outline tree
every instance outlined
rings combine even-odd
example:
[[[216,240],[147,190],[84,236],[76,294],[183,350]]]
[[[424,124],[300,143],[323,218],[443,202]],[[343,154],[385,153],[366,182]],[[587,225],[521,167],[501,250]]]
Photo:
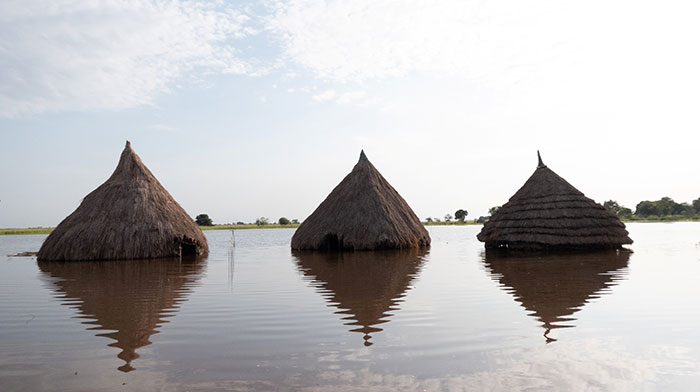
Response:
[[[608,200],[603,203],[603,206],[608,210],[613,213],[617,215],[618,212],[620,208],[619,204],[615,201],[613,200]]]
[[[482,223],[482,224],[488,221],[489,220],[489,216],[480,216],[477,220],[476,222],[478,223]]]
[[[494,215],[500,208],[500,206],[493,206],[495,207],[491,207],[488,212],[490,216]]]
[[[294,224],[299,224],[299,220],[297,219],[292,219],[291,223]]]
[[[626,207],[619,205],[616,201],[612,200],[608,200],[603,203],[603,206],[609,211],[621,218],[630,218],[632,215],[632,210]]]
[[[206,214],[201,214],[197,216],[196,215],[195,221],[197,225],[202,226],[213,226],[213,223],[211,218]]]
[[[278,224],[281,225],[288,225],[292,222],[290,220],[285,217],[281,217],[280,219],[279,217]]]
[[[637,204],[635,212],[635,215],[639,217],[645,217],[654,216],[654,215],[658,216],[658,211],[656,207],[655,203],[647,200],[648,201],[642,201]]]
[[[619,216],[617,217],[628,219],[632,217],[633,213],[631,209],[626,207],[620,207],[620,209],[617,214]]]
[[[700,198],[697,199],[692,201],[692,206],[695,212],[695,214],[700,214]]]
[[[444,218],[445,220],[445,222],[450,222],[452,219],[453,218],[452,215],[448,214],[446,214]]]
[[[256,219],[255,224],[259,226],[263,226],[269,224],[269,222],[268,218],[264,217],[259,217],[261,218]]]
[[[680,215],[691,216],[695,214],[695,204],[691,205],[687,203],[678,203],[669,197],[663,197],[659,200],[655,201],[643,201],[638,204],[634,215],[641,217],[655,216],[660,217],[676,215]]]
[[[673,215],[674,213],[676,203],[669,197],[662,197],[659,201],[655,202],[657,210],[657,215],[662,216]]]
[[[673,214],[676,215],[683,215],[687,217],[689,217],[695,215],[695,210],[691,204],[683,202],[685,203],[676,203]]]
[[[426,220],[426,222],[431,223],[433,222],[433,218],[431,217],[427,217]]]
[[[460,221],[460,222],[464,222],[464,221],[468,214],[467,210],[461,209],[460,209],[456,211],[454,215],[456,219]]]

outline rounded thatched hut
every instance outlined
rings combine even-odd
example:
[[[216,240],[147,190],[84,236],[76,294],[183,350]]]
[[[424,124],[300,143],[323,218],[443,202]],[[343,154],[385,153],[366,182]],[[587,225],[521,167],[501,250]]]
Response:
[[[488,248],[557,251],[603,249],[616,249],[632,242],[624,225],[617,216],[608,211],[604,207],[590,199],[566,181],[544,165],[538,152],[538,166],[534,173],[527,181],[484,225],[477,237]]]
[[[369,161],[362,151],[359,160],[353,169],[304,222],[298,227],[291,241],[292,248],[299,250],[314,250],[341,251],[416,248],[430,245],[430,236],[417,217],[406,202]]]
[[[190,255],[204,255],[208,253],[207,239],[194,221],[172,197],[143,163],[127,141],[116,169],[108,180],[85,197],[79,207],[59,224],[44,242],[38,254],[38,261],[144,259]]]

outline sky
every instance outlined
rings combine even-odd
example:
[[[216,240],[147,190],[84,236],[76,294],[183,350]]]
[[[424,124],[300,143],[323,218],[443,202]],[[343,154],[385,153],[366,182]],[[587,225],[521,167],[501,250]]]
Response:
[[[466,209],[470,220],[507,201],[537,168],[537,149],[549,167],[598,203],[612,199],[633,209],[638,202],[668,196],[681,203],[700,198],[698,147],[700,143],[700,53],[697,49],[699,3],[691,1],[624,1],[314,0],[267,1],[55,0],[3,0],[0,4],[0,227],[55,226],[78,206],[83,197],[111,176],[127,139],[151,171],[191,216],[207,213],[215,223],[250,222],[260,217],[304,220],[353,167],[362,151],[423,220]]]

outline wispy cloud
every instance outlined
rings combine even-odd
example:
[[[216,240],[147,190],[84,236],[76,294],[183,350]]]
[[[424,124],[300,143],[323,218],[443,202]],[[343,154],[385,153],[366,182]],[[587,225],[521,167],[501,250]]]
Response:
[[[153,124],[149,126],[149,129],[156,131],[167,132],[173,132],[178,130],[179,129],[175,127],[170,125],[164,124]]]
[[[503,71],[514,72],[540,59],[548,46],[561,41],[566,23],[566,14],[553,19],[546,17],[561,8],[557,2],[533,3],[510,2],[506,4],[458,0],[411,0],[399,2],[391,0],[292,0],[276,3],[273,16],[269,21],[269,29],[281,37],[285,55],[291,60],[314,72],[321,78],[343,82],[402,76],[417,72],[476,78],[488,73]]]
[[[4,0],[0,5],[0,117],[13,117],[24,114],[53,111],[126,108],[149,103],[159,94],[170,90],[173,83],[193,71],[244,74],[252,71],[250,65],[237,53],[235,41],[255,33],[250,26],[250,17],[239,11],[207,1],[178,1],[150,0],[82,2],[66,1]]]
[[[332,101],[333,100],[337,97],[337,93],[333,90],[327,90],[317,94],[316,94],[312,96],[313,100],[320,102]]]
[[[326,90],[317,94],[312,95],[312,100],[319,102],[334,102],[339,104],[358,103],[363,101],[367,97],[367,93],[363,91],[359,91],[337,92],[336,90],[330,89],[331,90]]]

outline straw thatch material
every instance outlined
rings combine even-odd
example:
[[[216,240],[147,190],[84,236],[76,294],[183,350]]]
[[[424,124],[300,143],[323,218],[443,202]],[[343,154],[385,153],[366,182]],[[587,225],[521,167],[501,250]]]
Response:
[[[430,236],[417,217],[406,202],[369,161],[362,151],[359,160],[353,169],[304,222],[298,227],[291,241],[292,248],[302,250],[349,251],[356,250],[402,249],[429,246]]]
[[[342,315],[346,325],[350,327],[350,332],[362,333],[365,347],[372,345],[371,335],[384,330],[377,325],[389,322],[389,318],[399,307],[416,276],[420,273],[427,252],[424,248],[373,252],[357,252],[335,253],[307,251],[293,251],[299,270],[307,277],[313,279],[313,285],[325,298],[329,306],[340,309],[334,313]]]
[[[601,205],[588,198],[578,190],[543,164],[538,152],[539,165],[533,174],[514,196],[487,221],[477,237],[488,248],[499,248],[529,250],[560,251],[602,249],[617,249],[632,242],[624,225],[617,216],[608,211]]]
[[[105,337],[114,340],[107,346],[121,349],[117,357],[126,362],[117,368],[124,373],[135,370],[131,363],[139,357],[138,349],[151,344],[150,338],[171,316],[173,318],[204,272],[206,264],[195,259],[190,262],[180,262],[180,259],[151,259],[147,260],[102,261],[87,263],[55,262],[39,262],[38,266],[43,275],[47,277],[55,297],[61,298],[61,303],[79,312],[87,329],[94,332],[96,336]]]
[[[146,259],[187,255],[204,255],[208,253],[208,244],[205,236],[193,220],[158,181],[132,149],[128,140],[116,169],[108,180],[85,197],[79,207],[59,224],[44,242],[38,254],[38,259],[44,261],[140,259]]]
[[[626,276],[630,251],[609,251],[572,254],[546,255],[538,257],[506,255],[502,252],[486,250],[483,262],[492,279],[497,282],[508,292],[528,311],[528,315],[535,317],[545,330],[544,336],[547,342],[556,340],[548,336],[552,329],[573,327],[574,314],[580,310],[592,299],[598,298],[608,291]]]

